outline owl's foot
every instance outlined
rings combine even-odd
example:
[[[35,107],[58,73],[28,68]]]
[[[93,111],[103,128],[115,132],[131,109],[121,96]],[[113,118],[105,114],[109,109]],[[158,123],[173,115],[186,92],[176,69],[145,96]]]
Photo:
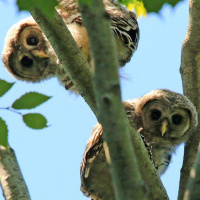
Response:
[[[71,81],[67,81],[69,82],[65,84],[65,88],[66,90],[70,90],[74,85],[72,81],[70,80]]]

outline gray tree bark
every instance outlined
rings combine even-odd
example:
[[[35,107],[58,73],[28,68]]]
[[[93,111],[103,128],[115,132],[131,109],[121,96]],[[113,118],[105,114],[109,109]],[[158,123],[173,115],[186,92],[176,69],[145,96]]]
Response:
[[[200,115],[200,75],[199,77],[200,71],[200,55],[199,51],[200,41],[200,17],[199,19],[200,13],[200,7],[199,2],[193,0],[189,0],[189,22],[186,36],[183,42],[181,58],[181,66],[180,70],[182,78],[184,94],[193,102],[196,107],[199,117]],[[178,199],[182,200],[184,196],[189,178],[190,172],[195,160],[200,138],[200,122],[196,131],[190,138],[185,145],[183,165],[181,171],[181,176],[179,188],[179,192]]]
[[[11,149],[6,149],[5,147],[1,146],[0,147],[0,181],[3,192],[3,194],[6,200],[29,200],[31,199],[29,194],[28,189],[25,182],[16,158],[16,156],[13,150]]]

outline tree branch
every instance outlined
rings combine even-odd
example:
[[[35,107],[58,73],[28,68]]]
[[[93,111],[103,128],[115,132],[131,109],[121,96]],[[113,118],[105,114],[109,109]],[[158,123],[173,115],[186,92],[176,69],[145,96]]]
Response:
[[[117,194],[120,194],[121,199],[123,199],[125,195],[127,199],[145,199],[144,185],[137,165],[136,156],[134,156],[134,150],[130,142],[129,126],[125,118],[124,111],[121,102],[117,68],[118,69],[115,48],[115,44],[112,38],[113,36],[109,27],[109,23],[107,20],[107,16],[104,11],[102,17],[102,9],[99,13],[93,8],[103,9],[102,2],[98,0],[92,7],[93,13],[88,12],[89,20],[86,16],[86,24],[92,24],[88,32],[94,32],[94,37],[99,36],[90,40],[97,42],[97,46],[92,45],[92,49],[95,55],[95,65],[97,69],[96,72],[100,78],[96,78],[97,91],[98,95],[97,99],[101,102],[103,101],[103,106],[99,106],[100,110],[104,109],[106,111],[99,116],[98,117],[100,122],[104,121],[107,127],[111,127],[106,131],[118,134],[108,135],[104,138],[108,145],[111,154],[113,147],[116,151],[111,155],[112,163],[115,162],[115,170],[119,175],[115,181],[116,185],[120,186],[120,189],[117,189]],[[97,116],[97,110],[94,97],[90,73],[88,69],[89,67],[76,45],[69,32],[61,19],[56,15],[55,19],[49,19],[44,16],[38,8],[31,11],[33,16],[44,32],[59,58],[62,64],[78,90],[82,95],[93,110]],[[156,174],[147,154],[145,160],[139,160],[140,167],[146,182],[149,187],[150,192],[149,197],[156,200],[161,198],[164,199],[168,199],[167,195],[158,176]],[[134,144],[138,150],[136,153],[139,158],[146,151],[144,145],[141,145],[141,138],[138,140],[138,133],[134,134],[132,129],[131,133],[133,138]],[[92,18],[93,21],[96,15],[98,15],[95,22],[88,21]],[[64,37],[66,42],[62,42]],[[100,2],[101,7],[98,6]],[[104,21],[101,25],[100,22]]]
[[[104,149],[106,153],[108,163],[110,167],[111,175],[116,199],[121,200],[125,197],[127,199],[146,199],[146,196],[140,172],[138,166],[136,156],[134,156],[134,150],[130,138],[128,122],[126,119],[124,110],[121,102],[119,81],[118,78],[118,69],[117,54],[113,35],[111,31],[107,13],[105,12],[104,5],[101,0],[87,0],[89,1],[79,0],[81,12],[88,32],[95,63],[94,84],[98,109],[97,118],[103,127]]]
[[[17,161],[14,151],[11,149],[9,150],[2,146],[0,146],[0,180],[3,191],[4,196],[6,200],[30,200],[29,192],[24,180]]]
[[[183,200],[199,200],[200,194],[199,186],[200,180],[200,150],[198,150],[197,159],[195,161],[194,166],[191,170],[190,173],[190,177],[188,182],[186,191],[185,191]]]
[[[142,140],[140,134],[131,127],[130,130],[131,137],[132,139],[132,143],[134,147],[136,156],[137,156],[140,170],[142,177],[146,184],[148,188],[148,198],[151,200],[167,200],[169,199],[167,195],[167,193],[162,183],[152,162],[149,158],[149,153],[146,149]]]
[[[39,8],[34,8],[36,9],[30,10],[31,14],[35,20],[42,29],[44,33],[53,47],[56,54],[58,55],[59,59],[65,70],[74,84],[81,95],[83,97],[94,113],[96,112],[96,106],[95,99],[93,91],[92,78],[89,65],[85,58],[82,54],[67,27],[60,16],[55,10],[55,16],[51,18],[47,18]]]
[[[199,18],[200,14],[200,7],[198,2],[194,0],[190,0],[189,5],[190,9],[189,16],[189,21],[187,33],[182,47],[181,64],[181,73],[182,77],[184,94],[193,102],[196,107],[199,117],[200,115],[200,75],[199,77],[200,71],[200,56],[199,52],[200,36],[200,22]],[[179,192],[178,199],[182,200],[184,195],[189,177],[189,175],[195,159],[199,143],[200,137],[200,122],[196,131],[193,135],[192,135],[188,141],[185,146],[184,157],[183,165],[181,171],[181,176],[179,188]]]

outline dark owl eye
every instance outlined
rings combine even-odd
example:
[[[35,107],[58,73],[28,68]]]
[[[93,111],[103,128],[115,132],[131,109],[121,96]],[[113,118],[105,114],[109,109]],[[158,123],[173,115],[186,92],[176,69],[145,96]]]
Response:
[[[31,46],[37,46],[38,42],[38,38],[34,36],[29,36],[26,40],[27,44]]]
[[[155,109],[156,110],[152,110],[151,113],[151,119],[154,121],[160,120],[159,119],[161,116],[161,112],[160,111]]]
[[[22,66],[27,67],[31,67],[33,64],[33,60],[27,56],[25,56],[21,59],[20,63],[21,61]]]
[[[176,125],[177,125],[181,124],[182,120],[182,116],[180,114],[176,114],[172,116],[172,123]]]

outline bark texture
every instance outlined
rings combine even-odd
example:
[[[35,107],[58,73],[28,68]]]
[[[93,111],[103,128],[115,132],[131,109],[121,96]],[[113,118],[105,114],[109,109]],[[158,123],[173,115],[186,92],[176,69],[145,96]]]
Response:
[[[144,181],[146,185],[148,192],[148,199],[151,200],[167,200],[169,199],[167,195],[167,193],[158,175],[153,163],[149,158],[149,153],[146,149],[143,142],[139,132],[135,131],[131,126],[130,132],[132,140],[132,144],[133,144],[135,151],[135,153],[138,159],[138,163],[141,174]]]
[[[196,158],[195,163],[193,167],[190,172],[190,176],[189,180],[187,184],[187,188],[184,194],[184,196],[183,200],[199,200],[200,194],[199,186],[200,180],[200,151],[199,149],[197,156],[197,160]]]
[[[189,21],[187,33],[182,47],[181,64],[180,72],[182,77],[183,87],[184,94],[193,102],[197,109],[198,115],[199,117],[200,111],[200,54],[199,48],[200,44],[200,17],[199,19],[200,13],[200,7],[199,2],[193,0],[189,0]],[[188,141],[185,146],[184,157],[183,165],[181,171],[181,176],[179,188],[179,195],[177,199],[182,200],[184,195],[192,166],[193,166],[196,155],[198,148],[200,137],[200,122],[196,131],[193,135],[192,135]]]
[[[3,192],[3,194],[6,200],[29,200],[31,199],[29,195],[28,189],[26,185],[15,155],[14,151],[11,149],[6,149],[5,147],[1,146],[0,147],[0,181]]]

